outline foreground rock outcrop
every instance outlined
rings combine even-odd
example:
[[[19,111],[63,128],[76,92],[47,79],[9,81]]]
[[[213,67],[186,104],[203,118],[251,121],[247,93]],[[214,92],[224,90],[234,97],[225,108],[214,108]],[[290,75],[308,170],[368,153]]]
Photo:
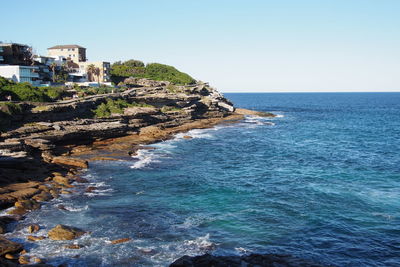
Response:
[[[48,233],[49,238],[53,240],[72,240],[77,238],[85,234],[86,233],[82,230],[77,228],[64,225],[57,225],[57,226],[50,230]]]
[[[184,256],[172,263],[170,267],[239,267],[254,267],[258,266],[269,267],[322,267],[322,265],[298,258],[287,255],[267,254],[253,254],[242,256],[215,256],[208,254],[204,254],[206,255],[192,257],[188,256]]]

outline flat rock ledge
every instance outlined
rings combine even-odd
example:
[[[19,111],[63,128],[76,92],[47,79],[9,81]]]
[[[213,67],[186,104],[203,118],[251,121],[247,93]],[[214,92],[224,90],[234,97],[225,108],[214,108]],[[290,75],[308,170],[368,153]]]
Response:
[[[242,256],[215,256],[208,254],[204,254],[206,255],[192,257],[188,256],[184,256],[180,258],[170,265],[170,267],[207,267],[211,266],[216,267],[254,267],[258,266],[269,267],[320,267],[325,266],[315,263],[288,255],[266,254],[253,254]]]

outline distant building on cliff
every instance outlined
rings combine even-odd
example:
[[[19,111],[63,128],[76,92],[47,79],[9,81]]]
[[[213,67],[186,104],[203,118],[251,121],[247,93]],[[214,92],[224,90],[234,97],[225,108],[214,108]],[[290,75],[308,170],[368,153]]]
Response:
[[[48,56],[56,58],[58,58],[62,57],[68,60],[75,62],[75,63],[84,62],[87,60],[86,57],[86,48],[83,47],[78,45],[57,45],[47,49],[48,51]]]
[[[0,64],[11,65],[19,65],[28,66],[32,64],[32,48],[27,45],[20,44],[16,43],[0,43]]]

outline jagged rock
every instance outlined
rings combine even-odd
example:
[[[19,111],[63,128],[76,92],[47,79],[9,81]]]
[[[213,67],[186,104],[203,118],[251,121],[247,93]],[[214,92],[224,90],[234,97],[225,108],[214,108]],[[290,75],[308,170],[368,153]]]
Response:
[[[19,263],[24,265],[25,264],[29,264],[30,262],[29,257],[25,256],[20,256],[18,260]]]
[[[182,137],[185,139],[192,139],[194,137],[186,135]]]
[[[217,267],[234,267],[253,266],[276,267],[322,267],[322,265],[298,258],[287,255],[267,254],[254,254],[243,256],[215,256],[208,254],[204,254],[206,255],[192,257],[188,256],[184,256],[180,258],[170,265],[170,267],[206,267],[210,266]]]
[[[39,231],[40,230],[40,226],[37,224],[32,224],[28,226],[27,229],[29,233],[34,233]]]
[[[81,168],[88,168],[88,162],[85,160],[75,158],[60,156],[58,157],[54,157],[52,160],[52,162],[56,164],[60,164],[70,166]]]
[[[9,253],[11,254],[16,253],[22,250],[22,245],[18,243],[11,241],[5,238],[0,236],[0,256],[2,256]]]
[[[59,176],[55,176],[53,179],[53,181],[59,184],[64,185],[70,185],[70,181],[67,177]]]
[[[15,207],[18,208],[28,210],[36,210],[40,208],[40,204],[38,203],[34,200],[20,200],[15,203]]]
[[[48,232],[48,235],[50,239],[55,240],[72,240],[77,238],[81,236],[86,233],[83,230],[73,227],[62,225],[59,224]]]
[[[37,138],[38,139],[25,139],[25,144],[34,148],[36,148],[42,150],[49,150],[54,148],[56,146],[49,141],[49,140]]]
[[[13,192],[12,192],[8,194],[16,199],[24,199],[29,198],[36,194],[40,192],[40,190],[36,188],[26,188],[28,189],[23,189]]]
[[[39,194],[37,194],[32,197],[32,199],[38,202],[45,202],[51,200],[53,197],[49,192],[43,191]],[[49,190],[50,192],[50,189]]]

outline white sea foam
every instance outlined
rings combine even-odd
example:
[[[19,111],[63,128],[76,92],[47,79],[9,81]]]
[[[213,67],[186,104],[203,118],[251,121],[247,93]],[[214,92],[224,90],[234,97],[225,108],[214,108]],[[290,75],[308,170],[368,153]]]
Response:
[[[87,210],[90,208],[88,207],[90,206],[86,205],[82,207],[74,207],[68,206],[64,206],[65,209],[72,212],[78,212],[82,211]]]
[[[133,158],[136,158],[137,160],[131,167],[131,168],[136,169],[140,169],[149,165],[149,164],[153,162],[158,162],[154,159],[156,158],[156,154],[151,150],[146,150],[142,149],[144,150],[138,150],[137,153]]]

